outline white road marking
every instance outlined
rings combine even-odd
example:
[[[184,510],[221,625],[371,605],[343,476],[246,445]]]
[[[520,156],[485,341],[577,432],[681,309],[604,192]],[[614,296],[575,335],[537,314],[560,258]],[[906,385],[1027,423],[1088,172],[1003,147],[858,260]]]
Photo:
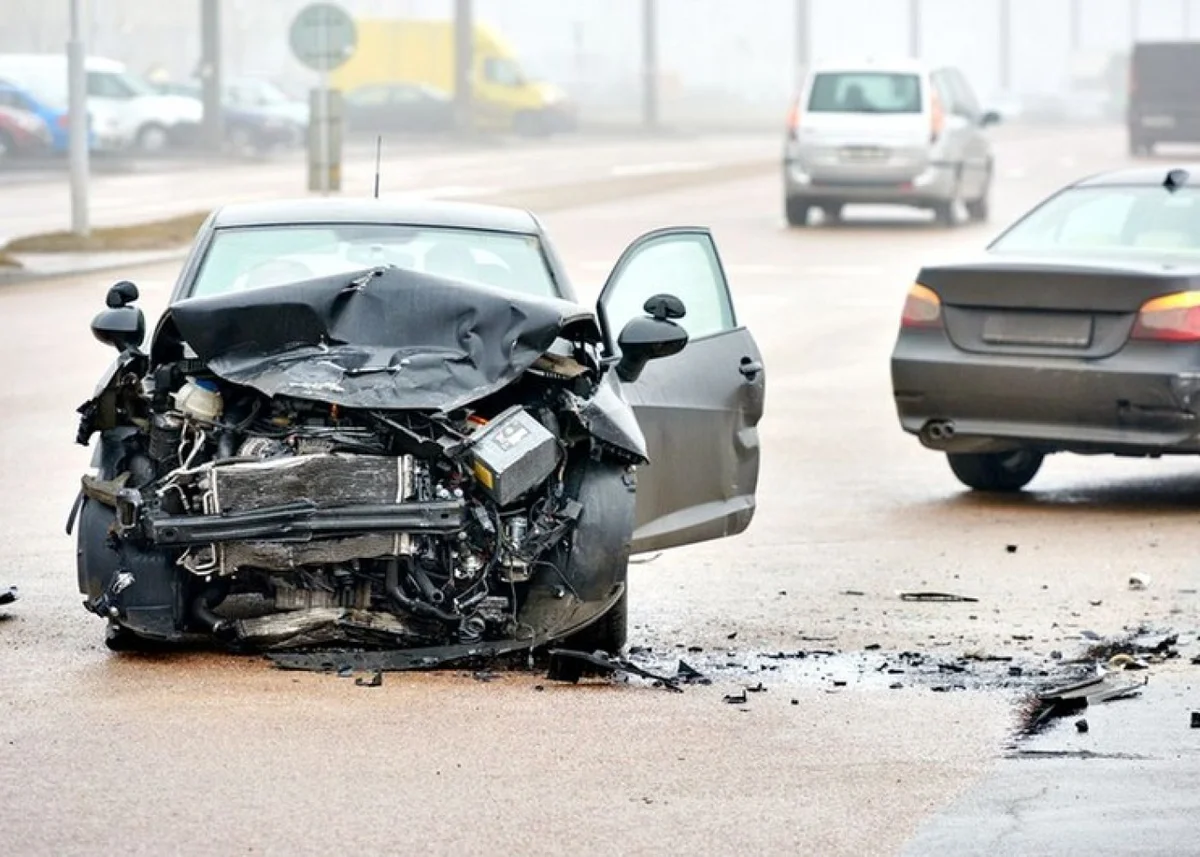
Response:
[[[673,173],[696,172],[711,170],[714,165],[710,162],[690,162],[669,161],[663,162],[611,166],[610,174],[614,177],[644,176]]]

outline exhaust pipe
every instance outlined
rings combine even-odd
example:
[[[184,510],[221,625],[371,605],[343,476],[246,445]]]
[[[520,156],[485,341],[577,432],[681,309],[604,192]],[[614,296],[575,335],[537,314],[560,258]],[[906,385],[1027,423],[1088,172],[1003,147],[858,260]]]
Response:
[[[955,427],[953,423],[948,421],[931,421],[924,428],[922,434],[927,443],[938,444],[949,441],[955,436]]]

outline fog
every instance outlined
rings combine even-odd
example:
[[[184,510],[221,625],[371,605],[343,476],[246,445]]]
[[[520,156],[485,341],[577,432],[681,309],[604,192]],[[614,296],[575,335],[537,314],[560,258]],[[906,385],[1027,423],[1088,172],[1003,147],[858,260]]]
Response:
[[[732,121],[778,121],[795,84],[796,70],[805,50],[813,58],[905,56],[910,50],[910,15],[917,8],[919,51],[927,61],[959,65],[984,98],[1025,99],[1046,109],[1047,96],[1061,96],[1099,77],[1109,62],[1119,62],[1134,35],[1144,39],[1178,39],[1200,27],[1200,8],[1194,0],[1083,0],[1077,3],[1078,23],[1072,27],[1072,0],[1010,0],[1009,79],[1004,78],[1001,0],[726,0],[658,0],[659,88],[663,115],[725,117]],[[495,27],[514,48],[526,73],[561,85],[586,113],[636,117],[641,86],[642,2],[630,0],[474,0],[475,20]],[[200,52],[200,0],[149,3],[144,0],[86,0],[88,52],[122,61],[134,72],[186,80],[195,72]],[[302,90],[314,78],[290,55],[287,28],[304,0],[222,0],[224,73],[261,75]],[[61,51],[67,36],[68,0],[0,0],[0,52]],[[344,0],[339,4],[355,17],[450,18],[453,0]],[[799,20],[807,7],[807,27]]]

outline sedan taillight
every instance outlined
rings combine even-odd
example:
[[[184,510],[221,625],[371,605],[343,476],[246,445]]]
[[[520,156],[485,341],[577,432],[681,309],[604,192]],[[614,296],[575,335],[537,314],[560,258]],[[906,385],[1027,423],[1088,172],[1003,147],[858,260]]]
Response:
[[[1130,335],[1132,339],[1168,342],[1200,342],[1200,291],[1187,291],[1168,295],[1150,300],[1142,306]]]
[[[934,291],[926,286],[916,282],[909,290],[902,313],[901,328],[939,328],[943,325],[940,299]]]

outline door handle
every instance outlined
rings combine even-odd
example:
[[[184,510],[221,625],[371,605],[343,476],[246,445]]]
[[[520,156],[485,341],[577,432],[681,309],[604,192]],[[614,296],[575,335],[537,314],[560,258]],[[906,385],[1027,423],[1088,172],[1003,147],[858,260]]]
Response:
[[[752,381],[763,371],[763,364],[759,361],[754,360],[748,357],[743,357],[739,367],[739,371],[747,380]]]

